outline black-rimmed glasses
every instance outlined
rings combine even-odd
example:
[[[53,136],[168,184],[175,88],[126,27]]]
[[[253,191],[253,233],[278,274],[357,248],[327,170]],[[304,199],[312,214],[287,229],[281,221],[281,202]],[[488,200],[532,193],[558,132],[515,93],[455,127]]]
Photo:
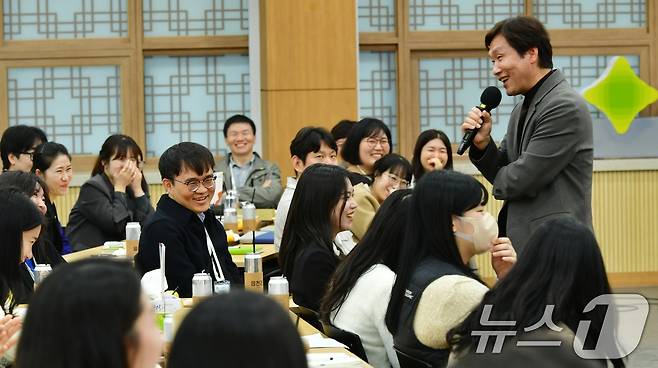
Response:
[[[212,175],[201,180],[196,179],[192,179],[184,181],[173,179],[173,181],[186,185],[189,191],[196,192],[202,184],[206,189],[214,189],[215,183],[216,178]]]
[[[29,152],[25,151],[27,152],[20,152],[20,154],[24,154],[29,155],[31,161],[35,160],[34,159],[34,156],[35,152],[33,151]]]

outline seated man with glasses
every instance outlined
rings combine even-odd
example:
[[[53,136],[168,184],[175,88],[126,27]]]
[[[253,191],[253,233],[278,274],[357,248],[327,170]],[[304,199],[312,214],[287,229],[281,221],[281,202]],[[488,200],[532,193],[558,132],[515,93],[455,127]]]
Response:
[[[33,156],[36,147],[42,143],[47,142],[47,138],[44,132],[40,129],[36,127],[23,125],[10,126],[5,130],[0,141],[0,155],[2,159],[3,171],[19,171],[30,172],[33,165]]]
[[[382,202],[395,190],[407,188],[411,179],[412,173],[411,165],[405,157],[391,153],[384,156],[376,161],[373,166],[373,179],[372,184],[368,185],[364,183],[360,183],[354,186],[354,194],[355,200],[358,206],[354,214],[351,230],[355,242],[358,242],[365,234]]]
[[[135,263],[142,274],[160,267],[158,243],[163,243],[166,247],[166,268],[165,273],[169,289],[176,290],[181,297],[192,297],[192,279],[195,273],[209,273],[213,281],[228,280],[233,285],[241,285],[243,281],[242,276],[229,254],[225,230],[209,208],[215,187],[215,178],[213,174],[214,158],[208,149],[196,143],[182,142],[167,149],[159,159],[159,168],[163,185],[166,191],[159,200],[155,213],[145,222],[141,235],[138,253],[135,258]]]
[[[264,160],[253,150],[255,142],[256,127],[254,122],[245,115],[235,115],[226,120],[223,129],[223,133],[230,152],[218,162],[216,172],[223,172],[226,191],[234,189],[238,192],[239,201],[251,202],[258,208],[276,208],[283,191],[280,169],[275,163]]]

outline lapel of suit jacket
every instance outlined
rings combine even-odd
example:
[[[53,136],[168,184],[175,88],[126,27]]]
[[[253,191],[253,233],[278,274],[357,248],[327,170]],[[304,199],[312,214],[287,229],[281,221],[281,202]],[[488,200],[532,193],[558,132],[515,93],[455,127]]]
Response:
[[[523,150],[526,132],[534,130],[534,124],[530,128],[530,122],[534,122],[533,117],[536,110],[536,107],[550,91],[554,89],[564,78],[562,74],[559,70],[555,70],[544,82],[540,87],[530,104],[526,115],[522,130],[519,134],[521,134],[520,144],[516,148],[516,152],[519,156]],[[515,146],[516,142],[514,142]]]

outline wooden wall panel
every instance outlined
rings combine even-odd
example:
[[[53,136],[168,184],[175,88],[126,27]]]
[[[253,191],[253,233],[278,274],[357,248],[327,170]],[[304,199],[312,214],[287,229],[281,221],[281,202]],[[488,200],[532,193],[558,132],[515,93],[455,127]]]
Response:
[[[309,125],[318,125],[330,128],[339,120],[349,118],[354,120],[357,116],[357,32],[355,0],[309,0],[301,2],[294,0],[262,0],[260,9],[261,73],[263,137],[263,154],[266,159],[277,162],[284,173],[289,172],[289,142],[300,128]]]
[[[612,279],[616,285],[625,286],[647,284],[658,285],[658,220],[658,171],[638,171],[616,172],[595,172],[593,176],[593,188],[592,205],[594,229],[604,260],[607,272],[614,276]],[[477,265],[484,277],[494,277],[494,272],[490,265],[490,257],[486,255],[477,256]],[[490,200],[486,207],[490,213],[497,214],[503,203],[490,196]],[[480,176],[476,177],[491,191],[491,185]]]
[[[58,217],[62,225],[65,227],[68,222],[69,217],[71,210],[75,204],[79,195],[80,189],[79,187],[70,187],[66,196],[52,198],[54,203],[57,208]]]
[[[266,91],[262,92],[263,100],[263,106],[264,136],[265,157],[278,163],[282,171],[282,175],[289,172],[290,162],[289,143],[300,128],[311,125],[324,127],[330,129],[338,120],[357,117],[356,99],[357,89],[348,89],[346,90],[321,90],[299,91]]]
[[[356,10],[355,0],[262,0],[261,5],[261,54],[262,62],[261,85],[263,90],[294,90],[346,88],[356,88],[356,59],[357,47]]]
[[[602,250],[608,272],[626,272],[630,271],[643,272],[658,271],[658,171],[639,171],[637,172],[606,172],[595,175],[593,179],[593,214],[595,231]]]

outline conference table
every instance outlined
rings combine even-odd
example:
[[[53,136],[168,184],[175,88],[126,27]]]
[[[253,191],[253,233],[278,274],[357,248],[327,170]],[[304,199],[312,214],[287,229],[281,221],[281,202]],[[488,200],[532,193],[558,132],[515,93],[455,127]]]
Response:
[[[332,367],[352,367],[359,368],[372,367],[368,363],[362,360],[347,349],[342,347],[321,347],[307,346],[307,357],[311,360],[317,361],[319,356],[322,360],[326,360],[326,364],[313,364],[309,360],[309,367],[323,366]],[[311,336],[321,335],[323,339],[327,337],[323,333],[298,316],[292,310],[288,310],[289,314],[305,344],[309,341],[305,339]],[[174,314],[174,333],[187,315],[193,308],[193,302],[191,298],[181,298],[183,308]],[[164,349],[168,353],[169,345]],[[290,306],[294,309],[294,303]],[[317,339],[312,340],[317,342]]]
[[[106,256],[112,256],[121,247],[117,246],[107,246],[103,245],[64,255],[63,257],[68,263],[91,257]],[[274,244],[257,244],[256,246],[262,256],[263,261],[274,259],[278,258],[278,253],[275,248]],[[233,249],[240,250],[239,254],[231,254],[233,262],[240,268],[244,268],[244,254],[243,249],[252,247],[250,245],[244,244],[237,247],[229,247],[229,253]],[[122,258],[121,256],[117,256],[117,258]]]
[[[118,242],[110,242],[114,244],[109,246],[105,245],[101,245],[65,255],[62,257],[68,262],[72,262],[83,259],[96,256],[112,256],[120,247]],[[274,209],[256,209],[256,214],[258,221],[258,228],[273,224],[276,213]],[[229,247],[229,251],[235,264],[240,268],[244,268],[244,252],[241,248],[246,248],[251,246],[251,244],[242,244],[235,247]],[[262,256],[264,261],[277,258],[278,254],[273,244],[258,244],[258,241],[255,247],[260,248],[259,252]],[[242,226],[241,210],[238,211],[239,219],[239,231]],[[237,254],[232,254],[236,251]],[[125,244],[122,246],[125,248]]]
[[[337,358],[346,355],[353,359],[348,363],[331,365],[333,364],[327,364],[328,367],[334,366],[337,367],[370,367],[372,366],[359,358],[348,350],[344,348],[335,347],[327,348],[312,347],[307,349],[307,354],[313,355],[314,354],[332,354],[331,358]],[[297,330],[302,337],[318,334],[324,335],[314,327],[291,311],[289,311],[291,317],[297,326]],[[309,368],[314,365],[309,364]]]

